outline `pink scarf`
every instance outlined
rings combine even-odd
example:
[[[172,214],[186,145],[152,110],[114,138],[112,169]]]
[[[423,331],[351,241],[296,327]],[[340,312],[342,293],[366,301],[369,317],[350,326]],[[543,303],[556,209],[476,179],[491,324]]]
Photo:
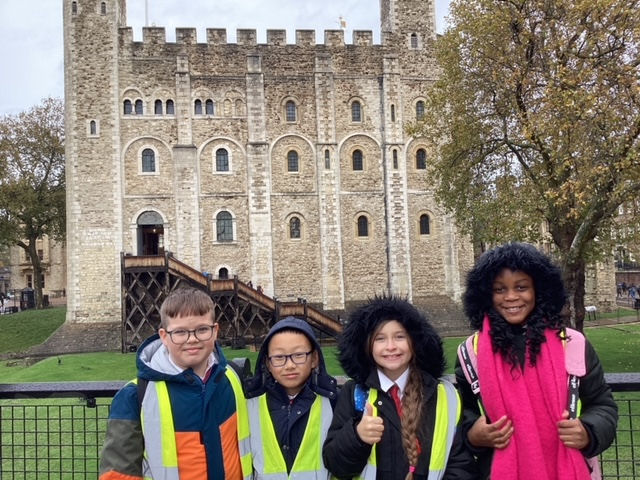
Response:
[[[565,447],[558,437],[557,424],[567,406],[568,389],[568,377],[565,366],[563,344],[554,331],[545,330],[546,342],[541,345],[541,351],[536,360],[536,367],[531,367],[527,353],[524,370],[514,368],[504,360],[498,352],[494,354],[490,337],[490,319],[485,316],[478,347],[478,375],[481,380],[482,399],[489,419],[494,422],[506,414],[513,422],[514,432],[506,448],[494,451],[491,478],[498,480],[587,480],[591,477],[581,451]]]

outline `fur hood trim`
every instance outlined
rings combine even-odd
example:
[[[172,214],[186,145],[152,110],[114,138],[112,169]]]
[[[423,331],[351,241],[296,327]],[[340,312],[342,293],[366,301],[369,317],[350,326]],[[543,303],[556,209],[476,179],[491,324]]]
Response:
[[[367,378],[371,372],[377,369],[369,350],[370,336],[381,323],[390,320],[395,320],[402,324],[407,331],[411,339],[415,355],[413,361],[414,366],[436,378],[442,377],[445,367],[445,361],[441,339],[428,321],[425,315],[419,311],[405,299],[394,296],[376,296],[367,303],[352,312],[344,329],[338,340],[339,360],[346,374],[360,384],[365,384]]]
[[[531,276],[534,282],[535,294],[535,310],[539,316],[549,319],[556,319],[560,314],[567,299],[560,269],[545,255],[530,244],[513,242],[502,245],[486,252],[479,258],[474,268],[468,273],[466,281],[466,290],[463,298],[464,310],[473,328],[477,330],[481,328],[484,315],[492,311],[493,307],[493,296],[492,285],[495,278],[501,270],[506,268],[515,271],[521,271]]]

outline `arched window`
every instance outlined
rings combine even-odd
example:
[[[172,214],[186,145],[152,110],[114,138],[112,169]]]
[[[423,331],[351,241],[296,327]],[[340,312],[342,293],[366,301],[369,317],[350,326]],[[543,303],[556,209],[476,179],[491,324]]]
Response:
[[[426,151],[422,148],[417,150],[416,155],[416,169],[423,170],[421,169],[426,169]]]
[[[155,162],[155,152],[151,149],[147,148],[142,151],[142,173],[152,173],[156,171]]]
[[[425,105],[424,101],[421,100],[416,103],[416,120],[419,121],[423,120],[424,118],[425,109]]]
[[[391,122],[395,122],[396,121],[395,106],[393,103],[391,106]]]
[[[218,242],[229,242],[233,241],[233,224],[232,215],[226,211],[222,211],[217,214],[216,219],[216,237]]]
[[[416,33],[412,33],[410,37],[410,42],[412,50],[413,49],[417,49],[418,47],[418,37]]]
[[[96,135],[97,133],[97,125],[95,120],[91,120],[89,125],[90,127],[90,135]]]
[[[297,110],[295,102],[292,100],[288,100],[285,105],[286,121],[289,122],[295,122],[297,119]]]
[[[72,14],[77,14],[77,2],[75,1],[73,1],[71,7]]]
[[[352,160],[353,170],[363,170],[363,155],[361,150],[355,150],[352,155]]]
[[[229,273],[227,268],[223,267],[219,269],[218,274],[218,278],[222,280],[223,279],[228,279],[229,277]]]
[[[298,153],[294,150],[292,150],[288,152],[287,157],[287,171],[290,172],[298,172],[299,168],[299,160]]]
[[[104,15],[106,14],[106,2],[101,2],[101,14]]]
[[[392,154],[393,156],[393,169],[398,169],[398,154],[396,149],[394,149]]]
[[[163,111],[163,104],[162,100],[158,99],[156,99],[154,105],[154,111],[155,115],[162,115]]]
[[[207,99],[205,103],[205,113],[208,115],[214,115],[214,104],[212,100],[211,99]]]
[[[138,115],[142,115],[143,113],[143,104],[142,100],[139,99],[135,101],[135,114]]]
[[[216,171],[221,172],[225,172],[229,171],[229,160],[228,151],[223,148],[219,148],[216,152]]]
[[[329,149],[325,149],[324,155],[325,163],[325,169],[330,169],[330,153]]]
[[[128,100],[124,100],[124,105],[123,103],[124,109],[124,111],[123,109],[125,115],[129,115],[132,114],[132,103],[131,101],[127,99]]]
[[[368,220],[366,216],[362,215],[357,219],[357,231],[358,237],[367,237],[368,235]]]
[[[361,106],[360,102],[356,100],[352,102],[351,107],[352,122],[361,122],[362,117]]]
[[[202,115],[202,101],[198,99],[196,99],[194,103],[194,114],[197,115]]]
[[[175,114],[174,105],[174,101],[172,100],[167,100],[166,103],[166,114],[169,115],[173,115]]]
[[[420,234],[422,235],[426,235],[430,234],[430,219],[428,215],[423,213],[420,217]]]
[[[292,217],[289,222],[289,234],[290,238],[294,239],[298,239],[301,238],[301,223],[299,218],[297,217]]]

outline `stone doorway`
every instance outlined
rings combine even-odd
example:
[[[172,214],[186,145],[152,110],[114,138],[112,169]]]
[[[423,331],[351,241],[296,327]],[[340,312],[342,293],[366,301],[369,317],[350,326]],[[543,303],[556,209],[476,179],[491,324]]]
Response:
[[[137,222],[137,255],[164,255],[164,228],[162,218],[157,212],[151,211],[146,211],[139,216]]]

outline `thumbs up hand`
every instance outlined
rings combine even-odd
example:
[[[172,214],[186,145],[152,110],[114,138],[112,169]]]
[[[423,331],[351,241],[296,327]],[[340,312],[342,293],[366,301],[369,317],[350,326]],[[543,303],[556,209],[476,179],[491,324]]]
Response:
[[[381,440],[384,429],[383,419],[377,416],[373,416],[373,406],[367,402],[364,409],[362,418],[356,427],[356,431],[361,440],[365,443],[372,445],[379,442]]]

